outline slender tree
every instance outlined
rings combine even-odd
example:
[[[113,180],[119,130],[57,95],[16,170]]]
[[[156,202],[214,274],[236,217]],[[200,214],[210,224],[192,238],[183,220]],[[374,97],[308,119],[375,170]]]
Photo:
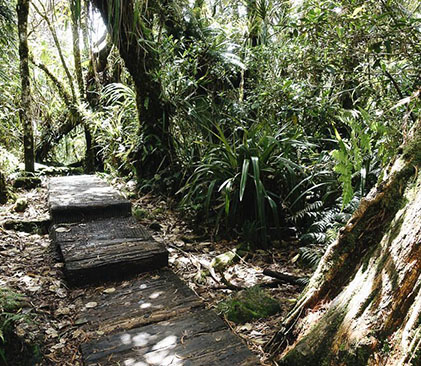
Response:
[[[20,118],[23,128],[23,136],[24,154],[25,170],[29,172],[34,172],[34,142],[32,122],[30,116],[31,95],[30,90],[29,58],[27,31],[30,0],[18,0],[17,5],[18,24],[19,44],[20,67],[21,85],[21,93]]]
[[[72,25],[72,38],[74,65],[80,101],[85,101],[86,97],[81,60],[80,40],[81,20],[82,4],[80,1],[72,0],[70,2]],[[93,147],[92,136],[88,123],[83,121],[86,145],[85,160],[85,170],[92,173],[95,169],[95,159]]]

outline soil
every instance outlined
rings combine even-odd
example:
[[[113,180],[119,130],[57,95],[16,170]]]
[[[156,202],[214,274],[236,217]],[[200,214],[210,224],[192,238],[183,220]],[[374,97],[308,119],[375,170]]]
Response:
[[[82,362],[79,348],[86,338],[86,334],[78,326],[79,312],[82,306],[82,300],[93,288],[68,289],[62,271],[63,266],[47,235],[43,235],[10,230],[6,230],[0,227],[0,288],[7,288],[24,295],[21,313],[26,315],[15,324],[14,332],[23,342],[25,349],[40,351],[43,361],[33,361],[35,365],[81,366]],[[236,240],[210,240],[211,235],[203,234],[212,231],[208,228],[200,228],[200,235],[173,210],[164,199],[147,195],[132,200],[134,210],[141,208],[141,222],[151,230],[155,239],[166,244],[170,254],[169,262],[171,269],[186,282],[189,286],[205,303],[207,307],[216,309],[219,302],[225,299],[236,291],[228,288],[218,272],[213,276],[203,274],[214,257],[237,247],[240,243]],[[267,268],[296,276],[309,276],[309,271],[298,267],[296,261],[299,248],[293,245],[266,251],[259,250],[237,259],[224,270],[225,279],[232,285],[242,288],[273,282],[272,278],[263,275],[263,269]],[[263,351],[263,346],[275,333],[285,315],[294,304],[301,291],[301,287],[285,284],[281,284],[264,290],[280,303],[281,312],[276,315],[242,324],[237,324],[227,321],[232,330],[242,338],[254,352],[258,354],[263,365],[272,365],[267,354]],[[17,196],[26,198],[28,206],[24,212],[14,212],[14,202],[0,206],[0,221],[15,220],[36,221],[49,219],[46,184],[44,180],[41,187],[27,191],[23,190],[17,191]],[[17,358],[8,360],[10,365],[19,366],[23,364]],[[114,181],[118,188],[126,190],[128,186],[123,183]]]

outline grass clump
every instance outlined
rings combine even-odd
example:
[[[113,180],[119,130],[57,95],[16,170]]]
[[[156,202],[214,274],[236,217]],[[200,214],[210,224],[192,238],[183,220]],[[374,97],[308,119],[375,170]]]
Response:
[[[223,301],[218,304],[218,311],[226,316],[228,320],[232,321],[238,324],[248,322],[252,320],[263,318],[276,314],[280,311],[280,306],[278,302],[267,294],[259,286],[255,286],[248,289],[241,291],[228,299]]]

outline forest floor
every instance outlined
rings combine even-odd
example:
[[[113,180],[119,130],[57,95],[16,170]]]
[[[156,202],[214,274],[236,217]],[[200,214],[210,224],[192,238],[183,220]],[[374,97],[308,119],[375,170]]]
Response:
[[[44,361],[29,360],[29,364],[82,366],[82,362],[79,347],[86,339],[84,331],[80,329],[80,313],[83,306],[83,298],[91,291],[93,287],[70,289],[66,286],[62,270],[63,264],[50,242],[48,235],[3,229],[0,225],[0,288],[7,288],[24,295],[22,317],[18,320],[14,332],[28,344],[19,351],[15,346],[12,352],[22,354],[32,349],[32,353],[43,355]],[[203,276],[203,272],[215,256],[225,253],[239,244],[237,241],[211,240],[204,235],[199,236],[195,234],[191,227],[169,208],[165,200],[147,195],[131,201],[140,221],[151,230],[155,239],[165,243],[169,251],[169,266],[205,303],[207,307],[216,309],[219,303],[237,292],[227,288],[219,276]],[[293,245],[278,249],[264,251],[259,250],[230,264],[224,271],[226,280],[236,286],[243,288],[273,282],[272,278],[263,275],[263,269],[267,268],[287,274],[298,276],[309,276],[308,270],[300,269],[295,262],[299,249]],[[263,365],[272,365],[262,347],[275,333],[282,319],[293,305],[300,294],[301,287],[287,284],[280,284],[275,287],[265,289],[269,295],[279,302],[281,311],[277,314],[269,317],[240,324],[227,321],[231,329],[246,342],[251,350],[258,354]],[[47,191],[45,181],[43,186],[29,191],[18,191],[17,196],[26,198],[28,206],[24,212],[15,212],[13,203],[0,206],[0,222],[11,220],[37,221],[49,218]],[[17,359],[8,364],[19,365]],[[40,345],[34,348],[34,344]]]

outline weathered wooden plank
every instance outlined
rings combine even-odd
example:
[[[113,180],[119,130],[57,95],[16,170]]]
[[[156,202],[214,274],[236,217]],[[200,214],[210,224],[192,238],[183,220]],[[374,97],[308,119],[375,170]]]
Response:
[[[258,364],[257,359],[237,337],[231,333],[224,322],[213,311],[205,310],[203,304],[187,286],[170,271],[161,270],[147,276],[139,276],[128,281],[111,283],[95,290],[87,290],[88,295],[84,300],[85,306],[80,321],[90,342],[81,345],[85,366],[133,365],[140,366],[234,366],[253,366]],[[168,264],[168,254],[164,246],[154,241],[148,231],[130,216],[130,203],[97,177],[91,176],[53,178],[50,182],[50,211],[54,225],[50,229],[51,237],[59,249],[65,262],[65,273],[71,284],[85,284],[90,282],[119,279],[132,274],[159,268]]]
[[[118,217],[113,219],[101,219],[84,222],[74,223],[66,224],[68,223],[56,224],[50,229],[50,236],[53,241],[57,243],[63,243],[67,242],[71,243],[78,242],[86,242],[89,240],[110,240],[118,238],[145,240],[151,240],[151,235],[145,227],[139,224],[135,218],[131,217]]]
[[[169,320],[119,333],[82,345],[82,354],[86,366],[136,365],[141,366],[164,366],[168,365],[177,366],[253,366],[258,365],[257,359],[238,338],[227,329],[226,325],[214,312],[207,310],[197,310]]]
[[[164,246],[152,239],[147,230],[132,217],[95,220],[80,223],[66,224],[55,224],[50,231],[51,238],[58,248],[63,258],[65,264],[64,271],[68,281],[72,284],[83,284],[91,282],[121,279],[127,276],[160,268],[168,265],[168,253]]]
[[[98,218],[128,216],[131,214],[131,203],[125,199],[113,188],[98,177],[93,175],[83,175],[79,176],[57,177],[49,179],[49,207],[51,216],[54,223],[69,222],[75,222],[83,220]]]
[[[127,330],[137,327],[165,320],[203,306],[202,301],[172,272],[168,270],[162,270],[148,275],[143,275],[128,281],[113,283],[109,284],[107,288],[113,288],[114,292],[104,291],[106,288],[98,288],[84,299],[84,304],[96,303],[96,307],[84,309],[81,314],[81,321],[86,323],[83,328],[87,331],[97,332],[107,335],[116,331]]]

